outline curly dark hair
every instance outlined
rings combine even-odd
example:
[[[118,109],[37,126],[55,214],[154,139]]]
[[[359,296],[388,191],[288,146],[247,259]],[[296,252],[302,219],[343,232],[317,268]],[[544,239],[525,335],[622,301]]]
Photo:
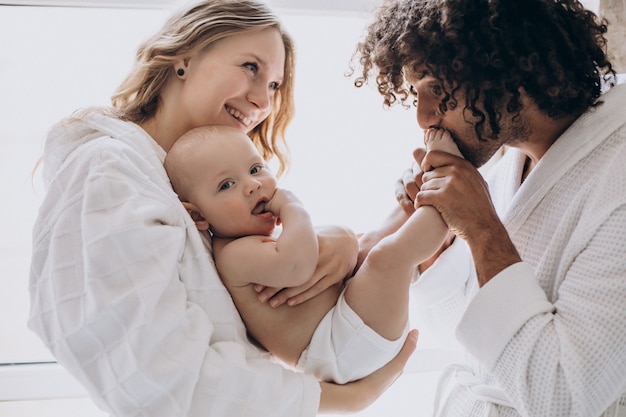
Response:
[[[499,132],[498,122],[504,110],[515,116],[522,108],[519,91],[520,86],[546,115],[554,119],[572,115],[577,116],[598,103],[603,85],[614,85],[616,76],[606,53],[607,21],[598,17],[576,0],[388,0],[380,7],[363,40],[358,45],[352,61],[352,75],[355,62],[362,67],[362,74],[354,80],[357,87],[366,84],[371,76],[375,76],[377,88],[387,107],[399,102],[405,105],[412,97],[412,91],[405,79],[405,72],[424,65],[445,90],[439,108],[442,113],[458,105],[455,94],[458,90],[466,97],[465,110],[479,119],[474,128],[480,139],[483,125],[487,122],[495,137]],[[480,99],[484,112],[475,106]]]

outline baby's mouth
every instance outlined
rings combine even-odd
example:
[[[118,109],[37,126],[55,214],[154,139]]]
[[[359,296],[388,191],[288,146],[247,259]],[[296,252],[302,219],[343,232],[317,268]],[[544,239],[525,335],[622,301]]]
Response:
[[[265,208],[267,202],[264,200],[260,201],[259,201],[252,211],[252,214],[256,215],[264,213],[266,211]]]

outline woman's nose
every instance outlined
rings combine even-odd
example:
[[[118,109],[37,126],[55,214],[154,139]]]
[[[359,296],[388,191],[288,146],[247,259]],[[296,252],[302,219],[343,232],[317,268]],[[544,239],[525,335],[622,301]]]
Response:
[[[265,112],[270,110],[272,101],[270,89],[266,86],[260,85],[255,85],[250,91],[248,95],[248,101],[252,103],[260,110]]]

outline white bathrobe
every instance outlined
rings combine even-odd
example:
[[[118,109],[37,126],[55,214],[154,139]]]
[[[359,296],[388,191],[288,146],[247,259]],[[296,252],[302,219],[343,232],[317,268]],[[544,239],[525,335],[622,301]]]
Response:
[[[207,240],[203,240],[172,189],[163,166],[165,152],[137,125],[97,114],[75,124],[61,123],[50,132],[45,148],[44,177],[49,188],[34,229],[30,286],[31,308],[28,325],[43,341],[60,363],[84,385],[95,403],[115,417],[250,416],[314,416],[319,408],[320,385],[313,377],[286,370],[247,342],[244,326],[212,263]]]
[[[451,396],[439,406],[442,416],[482,416],[487,415],[545,417],[579,416],[588,417],[626,415],[626,407],[618,405],[626,402],[626,85],[621,84],[602,96],[604,104],[585,113],[554,143],[521,186],[520,181],[525,157],[516,149],[507,149],[502,160],[489,171],[487,179],[494,205],[523,261],[507,268],[478,291],[471,259],[464,242],[459,239],[412,288],[412,306],[423,320],[430,322],[430,327],[451,339],[456,325],[456,337],[469,354],[467,363],[452,369],[442,383],[454,381]]]

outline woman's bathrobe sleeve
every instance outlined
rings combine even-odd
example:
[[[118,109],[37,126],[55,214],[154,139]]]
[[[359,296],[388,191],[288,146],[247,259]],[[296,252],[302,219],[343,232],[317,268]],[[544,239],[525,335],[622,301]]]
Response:
[[[68,153],[53,151],[48,159],[57,169],[49,175],[50,186],[35,227],[30,289],[31,299],[30,328],[39,335],[60,363],[83,384],[95,402],[116,417],[135,416],[312,416],[317,413],[320,391],[319,383],[312,377],[288,371],[251,346],[246,340],[244,327],[228,293],[220,281],[207,248],[170,186],[162,164],[164,153],[142,130],[132,124],[102,119],[100,129],[87,138],[79,138]]]

